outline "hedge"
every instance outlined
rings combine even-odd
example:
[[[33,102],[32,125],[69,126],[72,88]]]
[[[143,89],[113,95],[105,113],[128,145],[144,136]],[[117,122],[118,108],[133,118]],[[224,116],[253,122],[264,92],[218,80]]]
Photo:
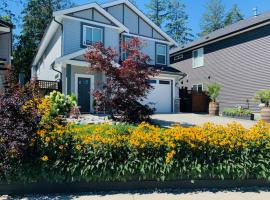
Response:
[[[73,124],[59,125],[55,119],[52,123],[46,124],[37,133],[29,145],[29,155],[23,162],[23,166],[18,169],[15,165],[5,176],[3,182],[51,182],[55,183],[64,182],[77,182],[84,181],[88,182],[142,180],[156,180],[160,181],[169,180],[204,179],[251,179],[270,180],[270,125],[260,121],[252,129],[247,129],[236,123],[229,124],[224,126],[208,123],[200,127],[199,126],[186,128],[179,126],[175,126],[170,129],[164,129],[144,123],[137,126],[124,124],[114,125],[107,124],[78,126]]]

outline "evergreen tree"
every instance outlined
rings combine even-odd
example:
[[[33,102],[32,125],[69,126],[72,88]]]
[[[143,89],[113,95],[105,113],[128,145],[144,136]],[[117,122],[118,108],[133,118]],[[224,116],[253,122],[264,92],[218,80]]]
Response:
[[[18,4],[18,5],[22,3],[21,0],[0,0],[0,19],[4,20],[4,21],[13,23],[17,21],[17,19],[15,13],[11,10],[10,5],[11,3]]]
[[[69,7],[73,5],[69,0],[27,0],[24,9],[22,13],[23,17],[22,31],[14,50],[14,60],[13,64],[15,68],[15,73],[24,72],[27,80],[29,80],[31,76],[30,70],[31,68],[31,64],[37,51],[45,30],[49,24],[52,19],[53,15],[53,11]]]
[[[167,1],[165,0],[150,0],[150,3],[147,5],[146,6],[148,9],[149,13],[147,15],[157,26],[161,27],[164,21],[165,21],[166,15]]]
[[[188,17],[187,13],[185,11],[185,5],[179,0],[170,0],[168,4],[166,19],[166,23],[167,22],[165,26],[167,34],[171,36],[176,42],[182,45],[188,43],[186,42],[192,41],[193,35],[189,32],[191,32],[191,29],[187,27],[187,23]]]
[[[225,19],[224,23],[225,25],[225,26],[236,23],[237,22],[241,20],[243,20],[243,18],[244,18],[239,9],[237,5],[235,4],[226,16]]]
[[[201,33],[199,33],[199,36],[203,36],[208,34],[214,31],[224,27],[224,10],[225,10],[224,6],[221,1],[222,0],[210,0],[206,5],[206,11],[203,16],[201,22]]]

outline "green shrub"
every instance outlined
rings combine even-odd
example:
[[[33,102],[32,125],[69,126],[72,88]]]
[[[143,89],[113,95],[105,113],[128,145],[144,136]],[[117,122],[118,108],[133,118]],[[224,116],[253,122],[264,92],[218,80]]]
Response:
[[[236,116],[242,116],[251,115],[252,113],[252,111],[248,109],[245,109],[241,107],[236,107],[238,108],[226,108],[223,110],[223,114],[227,115]]]
[[[207,91],[210,98],[213,102],[216,102],[216,99],[219,95],[221,89],[221,85],[217,83],[211,83],[213,84],[209,84],[208,87]]]
[[[49,99],[51,107],[51,116],[55,116],[62,115],[66,116],[69,115],[70,111],[71,111],[72,107],[76,106],[76,99],[75,95],[70,95],[72,96],[66,95],[65,95],[57,91],[54,91],[44,98]]]
[[[260,91],[259,91],[255,94],[254,99],[254,100],[258,102],[265,103],[266,106],[269,106],[270,96],[270,90],[262,90]]]

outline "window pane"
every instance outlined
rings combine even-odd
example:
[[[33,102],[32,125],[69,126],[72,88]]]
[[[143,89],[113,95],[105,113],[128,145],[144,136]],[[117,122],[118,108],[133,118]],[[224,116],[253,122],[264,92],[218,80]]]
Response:
[[[92,28],[90,28],[86,27],[86,34],[85,38],[86,40],[86,44],[88,45],[92,44]]]
[[[164,84],[169,85],[170,83],[170,81],[161,80],[160,79],[159,84]]]
[[[162,45],[157,45],[157,54],[160,55],[165,55],[166,53],[166,46]]]
[[[194,51],[193,52],[193,57],[196,58],[198,57],[198,51],[196,50]]]
[[[198,92],[200,92],[200,94],[203,90],[203,88],[201,84],[199,85],[198,86]]]
[[[166,64],[166,56],[162,55],[157,55],[157,64]]]
[[[197,85],[193,85],[193,86],[192,90],[195,91],[199,90],[198,89]]]
[[[156,80],[150,80],[152,79],[148,80],[147,79],[147,83],[152,84],[156,84]]]
[[[98,42],[102,42],[102,29],[100,29],[94,28],[93,31],[93,41],[94,43]]]

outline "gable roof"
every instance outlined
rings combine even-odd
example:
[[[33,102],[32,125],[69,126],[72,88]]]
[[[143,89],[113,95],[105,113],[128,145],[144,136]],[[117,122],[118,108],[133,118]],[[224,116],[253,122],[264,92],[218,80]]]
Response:
[[[215,31],[190,43],[185,46],[180,47],[172,49],[169,54],[174,54],[176,53],[188,51],[198,47],[202,46],[219,41],[220,40],[234,36],[238,34],[252,30],[265,25],[270,24],[270,12],[267,12],[255,17],[247,18],[249,19],[242,20],[236,23]]]
[[[118,0],[103,4],[100,6],[104,8],[115,6],[121,4],[125,4],[131,9],[151,26],[160,34],[165,38],[172,44],[170,45],[174,45],[178,46],[177,42],[172,39],[168,34],[163,31],[151,20],[141,11],[128,0]]]
[[[129,29],[126,27],[115,18],[109,13],[102,8],[101,6],[96,3],[89,3],[91,4],[87,4],[80,6],[78,6],[71,8],[57,11],[53,13],[53,19],[47,28],[40,43],[38,50],[34,59],[32,63],[33,66],[37,65],[39,60],[44,52],[54,34],[60,25],[60,21],[61,21],[64,15],[75,12],[87,9],[94,8],[112,21],[115,25],[119,27],[121,31],[125,31],[129,32]]]
[[[119,27],[124,31],[129,32],[128,28],[126,27],[114,17],[109,13],[101,7],[101,6],[96,3],[89,3],[91,4],[87,4],[70,8],[68,9],[60,10],[53,13],[54,18],[55,17],[72,13],[88,9],[93,8],[94,8],[102,14],[107,18],[111,20],[113,23]]]

